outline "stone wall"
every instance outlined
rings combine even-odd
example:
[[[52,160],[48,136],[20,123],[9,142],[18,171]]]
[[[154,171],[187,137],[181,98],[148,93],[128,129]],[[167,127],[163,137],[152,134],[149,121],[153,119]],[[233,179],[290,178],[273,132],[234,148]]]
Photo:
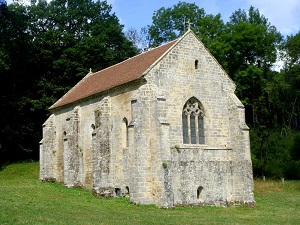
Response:
[[[193,146],[189,148],[183,147],[172,150],[172,158],[170,162],[170,170],[172,175],[174,196],[174,205],[203,205],[226,206],[231,201],[231,197],[230,193],[231,189],[231,182],[233,169],[233,165],[232,161],[228,160],[232,150],[230,149],[207,149]]]

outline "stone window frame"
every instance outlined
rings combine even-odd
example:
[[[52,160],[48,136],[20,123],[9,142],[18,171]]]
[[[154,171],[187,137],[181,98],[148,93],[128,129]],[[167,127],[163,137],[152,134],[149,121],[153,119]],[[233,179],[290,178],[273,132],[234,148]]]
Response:
[[[182,114],[182,126],[183,144],[200,145],[198,144],[203,145],[205,144],[204,119],[204,112],[203,107],[201,103],[197,98],[193,97],[190,97],[186,102],[183,107]]]

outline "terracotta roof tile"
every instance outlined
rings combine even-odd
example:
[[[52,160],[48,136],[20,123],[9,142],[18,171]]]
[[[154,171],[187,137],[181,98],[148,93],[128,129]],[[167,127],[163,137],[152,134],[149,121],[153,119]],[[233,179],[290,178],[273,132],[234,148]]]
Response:
[[[175,44],[176,40],[175,40],[166,44],[143,53],[112,66],[102,70],[95,73],[90,73],[87,75],[78,83],[71,89],[60,99],[49,108],[52,109],[60,107],[77,101],[117,86],[140,78],[147,69],[154,63],[169,49]]]

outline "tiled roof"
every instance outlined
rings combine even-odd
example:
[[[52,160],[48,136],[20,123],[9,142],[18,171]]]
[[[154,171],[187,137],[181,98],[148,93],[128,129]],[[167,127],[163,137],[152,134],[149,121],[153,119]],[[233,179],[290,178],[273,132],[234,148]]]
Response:
[[[95,73],[89,73],[60,99],[49,108],[52,109],[60,107],[77,101],[94,95],[112,88],[138,79],[166,52],[175,44],[177,39],[166,44],[143,53],[112,66],[102,70]]]

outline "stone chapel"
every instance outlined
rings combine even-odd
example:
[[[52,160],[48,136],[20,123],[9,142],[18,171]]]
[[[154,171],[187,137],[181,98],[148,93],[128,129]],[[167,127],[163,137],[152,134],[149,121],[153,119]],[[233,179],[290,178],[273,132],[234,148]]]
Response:
[[[148,204],[155,204],[162,207],[172,207],[178,205],[207,205],[220,206],[244,204],[249,205],[255,204],[253,192],[253,178],[250,152],[249,129],[246,124],[244,107],[234,93],[235,84],[192,31],[188,30],[182,37],[95,73],[90,72],[85,77],[50,108],[52,114],[43,125],[43,138],[40,143],[40,180],[45,181],[54,181],[61,182],[68,187],[79,186],[91,190],[97,195],[107,197],[128,196],[133,203]]]

